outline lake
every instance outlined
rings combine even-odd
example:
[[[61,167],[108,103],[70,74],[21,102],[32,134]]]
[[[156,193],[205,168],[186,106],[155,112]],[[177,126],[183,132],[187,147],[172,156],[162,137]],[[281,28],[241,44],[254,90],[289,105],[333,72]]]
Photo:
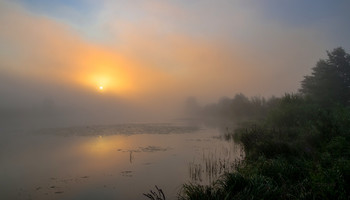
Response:
[[[92,126],[46,129],[27,131],[5,132],[0,135],[0,199],[102,199],[106,200],[113,199],[147,199],[143,194],[155,189],[155,185],[162,189],[168,199],[176,199],[177,194],[180,190],[182,184],[190,182],[204,184],[209,184],[225,172],[233,170],[233,163],[243,157],[242,148],[233,142],[222,139],[219,129],[197,126],[190,126],[179,123],[162,123],[160,124],[123,124],[103,126]]]

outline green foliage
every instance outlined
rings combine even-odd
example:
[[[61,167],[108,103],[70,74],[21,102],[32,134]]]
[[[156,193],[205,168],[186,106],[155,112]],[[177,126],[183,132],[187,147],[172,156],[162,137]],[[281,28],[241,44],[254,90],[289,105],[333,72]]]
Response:
[[[337,136],[333,138],[332,138],[330,142],[328,143],[326,147],[326,151],[331,153],[330,154],[334,157],[341,158],[350,158],[350,144],[346,139],[346,138],[341,136]]]
[[[350,56],[340,47],[327,54],[329,59],[319,61],[313,71],[312,76],[306,76],[302,83],[301,94],[286,94],[282,97],[266,100],[262,98],[248,99],[243,94],[236,95],[234,99],[224,99],[210,108],[214,109],[220,107],[216,112],[217,116],[224,116],[230,119],[239,119],[239,125],[231,136],[227,135],[226,138],[232,138],[244,147],[245,159],[242,163],[238,164],[235,172],[224,176],[211,186],[189,185],[185,184],[180,199],[350,199],[350,109],[349,105],[350,95]]]
[[[183,200],[191,199],[192,200],[220,200],[222,197],[215,187],[214,186],[210,186],[196,185],[189,183],[191,184],[185,184],[182,186],[182,190],[180,194],[179,195],[178,199]]]
[[[246,155],[244,162],[237,167],[236,172],[225,175],[212,186],[185,185],[181,194],[181,199],[350,199],[350,192],[350,120],[350,108],[338,105],[327,109],[321,108],[311,100],[303,96],[292,94],[287,94],[276,102],[267,114],[265,120],[255,123],[242,123],[235,131],[233,139],[243,145]]]
[[[336,127],[337,127],[337,132],[344,137],[349,141],[350,139],[350,106],[346,107],[340,106],[338,106],[334,108],[332,114],[332,118]]]
[[[285,96],[280,99],[278,103],[268,114],[267,118],[267,122],[272,126],[281,128],[286,127],[301,127],[306,126],[314,121],[317,116],[318,111],[318,107],[307,100],[300,95],[296,94],[285,94]]]
[[[214,104],[210,104],[198,109],[197,115],[203,118],[211,118],[223,120],[229,120],[233,122],[238,123],[248,121],[258,121],[264,119],[269,109],[275,105],[277,98],[272,97],[271,99],[267,100],[262,97],[254,97],[250,98],[250,99],[241,93],[235,95],[235,97],[231,99],[226,97],[220,99],[218,103]]]
[[[271,178],[259,175],[253,175],[245,177],[238,173],[232,173],[234,174],[229,174],[224,177],[225,184],[221,183],[222,187],[224,190],[223,199],[276,199],[280,196],[277,185]]]
[[[321,105],[327,107],[331,106],[336,103],[339,103],[343,105],[349,105],[350,99],[350,55],[345,52],[342,48],[336,48],[331,52],[327,52],[328,56],[328,60],[320,60],[317,64],[313,69],[312,75],[306,76],[302,83],[302,87],[300,91],[307,96],[308,96]]]
[[[228,173],[223,176],[221,180],[217,181],[213,186],[206,186],[189,184],[185,184],[179,198],[183,200],[189,199],[194,200],[228,200],[235,199],[239,200],[250,199],[279,199],[280,195],[277,185],[272,179],[264,176],[256,175],[249,176],[245,177],[245,176],[239,173]]]
[[[330,166],[326,167],[322,167],[322,165],[316,165],[314,169],[310,171],[309,179],[310,181],[310,189],[312,192],[313,197],[317,199],[348,199],[349,194],[347,194],[346,188],[349,183],[346,183],[344,178],[343,176],[343,172],[335,165]]]

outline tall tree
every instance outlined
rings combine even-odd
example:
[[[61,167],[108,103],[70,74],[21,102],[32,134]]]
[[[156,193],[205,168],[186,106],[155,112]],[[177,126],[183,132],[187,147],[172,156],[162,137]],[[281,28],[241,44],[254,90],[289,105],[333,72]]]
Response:
[[[323,106],[330,106],[336,103],[344,105],[350,105],[350,55],[345,52],[343,48],[340,47],[335,49],[331,52],[327,52],[328,57],[329,58],[325,60],[321,59],[312,70],[313,70],[312,74],[303,78],[305,79],[301,82],[301,86],[300,92],[309,97]]]

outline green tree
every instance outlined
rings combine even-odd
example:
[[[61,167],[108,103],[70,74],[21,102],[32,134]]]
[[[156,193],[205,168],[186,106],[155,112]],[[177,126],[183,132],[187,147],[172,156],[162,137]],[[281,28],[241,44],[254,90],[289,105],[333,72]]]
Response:
[[[349,105],[350,97],[350,55],[345,52],[343,48],[340,47],[335,49],[331,52],[327,52],[329,58],[325,60],[320,60],[314,68],[312,74],[304,77],[304,79],[301,84],[300,92],[305,95],[311,98],[322,106],[330,107],[333,104],[338,103],[344,105]]]

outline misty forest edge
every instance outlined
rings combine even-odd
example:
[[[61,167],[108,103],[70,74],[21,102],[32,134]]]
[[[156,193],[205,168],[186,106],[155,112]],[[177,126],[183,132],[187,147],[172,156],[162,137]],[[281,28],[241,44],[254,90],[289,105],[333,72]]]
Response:
[[[191,116],[207,123],[224,124],[231,121],[235,124],[235,128],[232,132],[227,128],[224,138],[233,142],[239,143],[243,146],[245,153],[245,159],[237,163],[232,163],[235,167],[235,171],[225,174],[212,184],[208,186],[199,184],[187,183],[183,185],[177,199],[187,200],[192,199],[284,199],[350,199],[350,193],[350,56],[343,48],[339,47],[330,52],[327,52],[328,58],[319,60],[310,75],[305,76],[298,93],[292,94],[286,94],[281,98],[273,97],[267,99],[260,97],[247,98],[244,94],[238,94],[233,98],[223,98],[217,103],[203,106],[199,106],[195,98],[189,98],[187,102],[187,110]],[[147,197],[151,199],[161,199],[166,197],[150,192]]]

